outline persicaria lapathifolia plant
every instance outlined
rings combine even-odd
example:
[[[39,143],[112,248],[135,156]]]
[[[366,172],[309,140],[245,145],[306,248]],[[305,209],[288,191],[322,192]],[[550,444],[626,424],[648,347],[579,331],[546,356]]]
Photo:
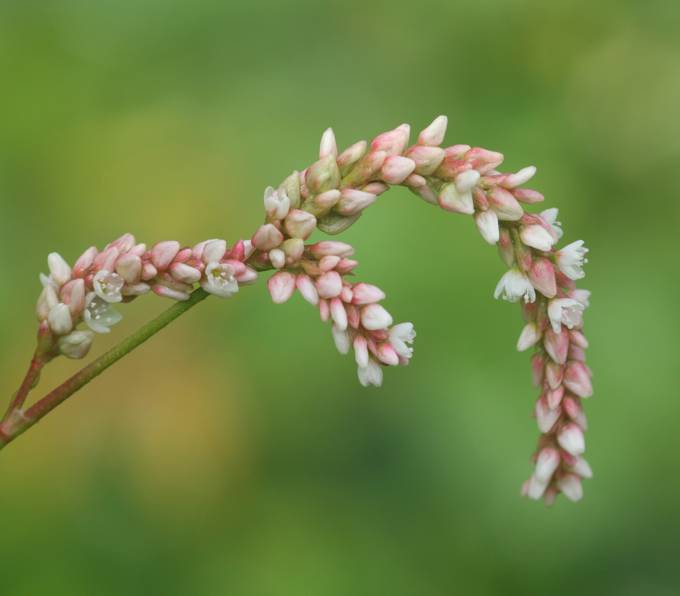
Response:
[[[445,210],[472,217],[484,241],[496,246],[508,270],[497,284],[494,297],[521,303],[525,324],[517,344],[519,351],[535,348],[531,361],[534,383],[541,389],[534,410],[541,434],[534,457],[534,472],[522,488],[525,495],[551,503],[560,492],[573,501],[582,498],[581,479],[593,475],[583,456],[586,422],[581,402],[592,395],[591,373],[584,361],[588,343],[582,332],[582,313],[588,305],[589,291],[575,288],[575,281],[581,279],[587,251],[580,240],[557,249],[562,233],[555,208],[535,213],[526,213],[523,206],[544,201],[540,192],[522,187],[536,172],[532,165],[512,174],[497,171],[504,157],[496,152],[461,144],[440,148],[448,122],[442,115],[420,133],[415,144],[409,146],[410,127],[405,124],[378,136],[369,144],[361,140],[339,154],[331,128],[322,135],[319,160],[301,172],[295,171],[276,188],[267,188],[264,195],[266,219],[249,240],[240,240],[228,248],[226,240],[212,239],[184,248],[176,241],[163,241],[148,247],[127,233],[101,250],[90,246],[71,267],[57,252],[48,256],[49,275],[40,275],[43,288],[36,307],[39,322],[37,348],[26,375],[0,424],[0,448],[6,445],[92,379],[188,309],[211,294],[226,298],[257,279],[259,272],[274,270],[267,287],[275,304],[286,302],[296,291],[318,310],[322,321],[331,321],[334,342],[341,354],[354,353],[360,384],[381,386],[384,367],[409,364],[415,332],[412,323],[394,324],[392,315],[381,304],[386,295],[379,287],[354,280],[353,246],[339,241],[305,242],[316,228],[334,236],[354,224],[371,204],[392,185],[404,185],[427,202]],[[44,366],[58,355],[76,359],[86,357],[96,333],[107,333],[122,318],[116,307],[149,292],[177,301],[175,305],[29,407],[24,405]]]

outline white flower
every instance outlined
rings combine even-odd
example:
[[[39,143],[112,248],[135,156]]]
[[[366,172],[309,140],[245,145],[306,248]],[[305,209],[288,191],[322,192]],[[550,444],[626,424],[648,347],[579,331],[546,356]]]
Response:
[[[122,277],[116,273],[105,270],[101,270],[93,277],[93,285],[95,293],[103,300],[110,303],[122,302],[122,290],[124,285],[124,281]]]
[[[560,333],[562,324],[571,329],[581,325],[582,321],[582,314],[585,307],[584,304],[577,300],[569,298],[563,298],[561,299],[554,299],[549,302],[548,311],[548,315],[553,329],[555,333]]]
[[[366,387],[370,385],[381,386],[383,378],[383,374],[382,367],[372,358],[370,358],[366,366],[358,366],[358,377],[362,386]]]
[[[122,315],[108,302],[104,300],[93,291],[86,296],[86,306],[83,315],[84,320],[89,328],[98,333],[109,333],[111,327],[122,320]]]
[[[85,357],[89,351],[94,337],[93,331],[83,330],[81,331],[75,331],[59,339],[58,344],[60,353],[69,358],[78,359]]]
[[[589,290],[576,288],[570,292],[570,297],[578,301],[583,304],[584,308],[588,308],[590,304],[589,300],[591,293]]]
[[[399,356],[403,358],[410,359],[413,354],[413,348],[409,346],[414,340],[416,336],[413,324],[410,321],[393,326],[389,331],[389,339],[390,343]]]
[[[205,270],[205,279],[201,282],[201,286],[205,291],[224,298],[230,297],[238,291],[239,287],[234,275],[234,269],[231,265],[215,262],[208,264]]]
[[[497,299],[500,297],[510,302],[516,302],[522,297],[525,303],[534,302],[536,298],[535,290],[528,277],[514,267],[504,274],[498,283],[493,296]]]
[[[283,192],[279,192],[270,186],[265,189],[264,196],[264,206],[268,216],[273,219],[280,220],[286,217],[290,208],[290,201],[287,195]]]
[[[577,280],[586,276],[582,269],[583,265],[588,262],[585,256],[588,251],[582,240],[578,240],[567,245],[558,251],[556,256],[559,269],[568,277],[573,280]]]
[[[561,226],[561,222],[557,221],[557,219],[559,212],[559,208],[550,208],[539,213],[543,220],[550,225],[552,229],[555,233],[558,239],[562,237],[563,233]]]
[[[545,252],[550,250],[555,241],[551,234],[543,226],[536,224],[532,224],[521,228],[520,237],[523,243],[528,246]]]

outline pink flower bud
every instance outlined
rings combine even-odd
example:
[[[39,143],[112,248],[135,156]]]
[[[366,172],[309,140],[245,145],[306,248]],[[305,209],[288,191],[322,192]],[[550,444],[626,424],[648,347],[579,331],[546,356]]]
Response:
[[[316,286],[319,296],[324,299],[337,297],[341,293],[342,287],[342,277],[335,271],[328,271],[319,277],[316,282]]]
[[[50,328],[55,335],[64,335],[70,332],[73,327],[72,319],[69,308],[65,303],[59,303],[50,309],[47,319]]]
[[[207,264],[215,262],[220,262],[225,256],[227,249],[227,242],[222,239],[215,239],[207,242],[203,248],[200,257],[203,263]]]
[[[448,121],[447,117],[443,115],[439,115],[428,127],[421,131],[418,137],[418,144],[423,145],[437,146],[442,143],[446,132]]]
[[[383,343],[378,345],[377,350],[376,349],[378,359],[383,363],[390,366],[396,366],[400,363],[399,357],[397,353],[392,346],[388,343]]]
[[[310,193],[315,194],[321,193],[331,189],[337,188],[340,182],[340,172],[334,156],[329,155],[314,163],[308,168],[305,179],[306,185]]]
[[[509,267],[513,267],[515,260],[514,249],[509,231],[504,227],[499,230],[499,236],[498,247],[499,253],[504,263]]]
[[[59,352],[68,358],[75,359],[80,359],[85,357],[88,353],[92,344],[94,336],[94,332],[87,330],[81,331],[74,331],[67,335],[60,338],[58,342]]]
[[[341,354],[346,354],[349,352],[351,345],[350,339],[347,331],[340,328],[335,325],[332,328],[332,333],[335,345],[338,350]]]
[[[545,358],[541,354],[537,353],[532,356],[531,361],[532,377],[532,381],[535,386],[540,386],[543,382],[545,363]]]
[[[338,152],[337,145],[334,133],[332,128],[327,128],[324,132],[321,139],[320,146],[319,157],[324,158],[330,156],[336,159]]]
[[[141,279],[142,267],[142,261],[140,257],[132,254],[124,254],[116,261],[115,270],[127,284],[135,284]]]
[[[148,281],[154,278],[158,273],[157,269],[150,263],[144,263],[142,270],[142,280]]]
[[[583,429],[587,429],[587,420],[581,406],[575,398],[571,397],[565,397],[562,403],[563,410],[577,425]]]
[[[190,296],[188,292],[179,290],[162,285],[159,284],[152,287],[152,291],[159,296],[168,298],[173,300],[180,301],[184,301],[188,300]]]
[[[558,487],[568,499],[575,502],[583,498],[583,491],[580,478],[576,475],[572,474],[567,474],[559,479],[557,482]]]
[[[343,175],[347,173],[353,165],[359,161],[366,153],[368,145],[366,141],[362,140],[350,146],[339,155],[337,159],[337,163]]]
[[[136,242],[134,235],[130,233],[125,233],[120,237],[109,244],[106,248],[113,247],[117,248],[121,255],[131,250],[135,246]]]
[[[358,187],[370,182],[380,170],[388,155],[383,151],[372,151],[363,157],[349,172],[343,180],[343,185]]]
[[[330,317],[330,306],[328,301],[321,299],[318,304],[320,317],[321,321],[324,322],[328,321]]]
[[[202,275],[201,271],[191,266],[184,263],[175,263],[170,268],[170,272],[174,279],[187,284],[193,284],[197,282],[201,279]]]
[[[474,147],[465,154],[465,158],[471,166],[482,174],[485,174],[494,169],[503,162],[504,157],[503,154],[478,147]]]
[[[559,465],[560,461],[560,456],[558,450],[553,447],[545,447],[538,454],[534,473],[535,477],[540,481],[547,483],[551,478],[553,474]]]
[[[543,433],[548,433],[553,427],[560,417],[560,413],[559,409],[552,410],[548,407],[547,402],[541,398],[536,402],[535,413],[539,430]]]
[[[576,395],[583,398],[587,398],[593,395],[593,390],[589,372],[587,368],[582,362],[576,361],[570,361],[567,365],[564,376],[564,383],[567,388]]]
[[[564,371],[564,367],[560,364],[551,360],[552,361],[548,361],[545,367],[545,377],[549,387],[552,389],[556,389],[561,386],[563,378]]]
[[[357,284],[353,288],[353,295],[352,302],[356,305],[365,305],[381,301],[385,298],[385,294],[379,287],[362,282]]]
[[[68,264],[59,253],[53,252],[48,255],[48,265],[51,277],[59,286],[63,285],[70,280],[72,271]]]
[[[473,169],[469,169],[462,172],[455,177],[455,183],[457,188],[460,193],[464,193],[472,190],[476,185],[480,178],[480,173]]]
[[[581,457],[576,457],[574,463],[570,466],[573,472],[582,478],[587,478],[589,479],[593,477],[593,473],[591,467],[586,460]]]
[[[376,195],[351,188],[341,190],[341,197],[335,207],[336,211],[343,215],[347,216],[357,214],[376,201]]]
[[[517,347],[518,351],[524,351],[534,345],[540,340],[541,334],[535,322],[530,322],[526,324],[521,333],[517,343]]]
[[[362,308],[361,313],[361,322],[364,328],[371,330],[385,329],[391,326],[393,322],[391,315],[387,312],[385,308],[378,304],[371,304]]]
[[[564,387],[560,385],[560,386],[555,389],[549,390],[546,395],[546,403],[550,409],[555,410],[559,405],[564,395]]]
[[[309,237],[315,229],[317,224],[316,217],[310,213],[302,210],[295,209],[290,211],[284,222],[284,227],[289,236],[293,238],[298,238],[305,239]]]
[[[498,218],[495,212],[491,210],[479,212],[475,216],[475,222],[484,240],[493,245],[497,243],[499,239],[499,229]]]
[[[341,259],[336,255],[328,255],[321,258],[318,264],[320,271],[325,272],[333,270],[337,266]]]
[[[53,307],[59,303],[59,298],[53,285],[46,285],[42,291],[37,302],[36,309],[36,313],[40,321],[44,321],[47,320],[49,313]]]
[[[573,423],[567,423],[560,431],[557,436],[558,443],[564,450],[573,455],[579,455],[585,452],[585,442],[583,432],[580,427]]]
[[[533,225],[525,226],[521,228],[520,235],[522,242],[526,245],[541,251],[549,251],[554,243],[554,239],[548,231],[540,225],[535,224]]]
[[[324,256],[331,255],[336,255],[342,257],[350,256],[353,254],[354,250],[352,246],[346,243],[337,241],[322,241],[311,245],[308,247],[312,255],[318,259]]]
[[[537,191],[530,189],[517,188],[512,191],[512,193],[518,201],[528,204],[533,204],[541,202],[544,200],[544,196]]]
[[[76,319],[83,311],[85,307],[85,284],[83,279],[75,279],[66,283],[62,288],[60,293],[61,301],[67,305],[68,305],[72,318]]]
[[[75,277],[84,277],[93,263],[98,254],[96,247],[90,247],[79,257],[74,265],[72,275]]]
[[[257,271],[247,266],[242,273],[238,273],[234,276],[239,285],[243,285],[250,284],[256,281],[258,277]]]
[[[268,256],[270,261],[274,268],[279,269],[283,268],[286,263],[286,255],[282,249],[276,248],[269,251]]]
[[[296,285],[296,280],[294,275],[285,271],[281,271],[271,276],[268,281],[268,289],[274,303],[279,304],[284,303],[289,300],[293,293]]]
[[[544,339],[544,346],[551,359],[559,364],[563,364],[566,362],[569,346],[569,338],[567,333],[555,333],[551,327],[545,330]]]
[[[359,367],[364,367],[368,366],[369,356],[366,338],[362,335],[357,335],[353,341],[353,345],[355,352],[355,361]]]
[[[547,488],[547,483],[540,480],[533,475],[525,484],[523,488],[523,493],[528,497],[533,500],[537,500],[541,498],[544,494]]]
[[[474,206],[471,191],[461,193],[454,182],[450,182],[442,186],[442,187],[437,199],[440,206],[445,210],[469,215],[474,213]]]
[[[433,174],[443,160],[445,156],[444,150],[438,147],[434,147],[422,145],[417,145],[409,148],[405,155],[416,163],[415,172],[424,176]]]
[[[341,330],[346,330],[348,326],[348,320],[344,305],[341,299],[337,297],[330,300],[330,313],[331,317],[334,322],[336,327]]]
[[[521,169],[516,173],[505,176],[502,183],[505,188],[511,189],[526,183],[536,174],[536,166],[528,166]]]
[[[289,238],[281,245],[286,257],[286,262],[293,264],[298,262],[304,254],[304,241],[299,238]]]
[[[130,254],[141,257],[146,253],[147,249],[147,248],[145,243],[139,243],[134,246],[128,251],[129,253]]]
[[[554,266],[549,259],[541,257],[533,261],[528,273],[529,278],[536,289],[548,298],[552,298],[556,295],[557,291],[556,279]]]
[[[577,346],[583,349],[587,349],[589,347],[589,343],[587,339],[582,332],[576,330],[572,330],[568,332],[572,343]]]
[[[392,185],[400,184],[413,172],[416,166],[415,162],[409,158],[398,155],[394,155],[387,158],[381,169],[383,180]]]
[[[521,206],[510,192],[500,187],[495,187],[487,195],[491,208],[495,211],[498,216],[499,220],[514,221],[520,220],[524,212]]]
[[[407,124],[403,124],[398,127],[390,131],[381,134],[376,137],[371,144],[371,148],[372,152],[384,151],[388,156],[396,156],[402,153],[406,147],[408,143],[410,132],[410,126]]]
[[[172,240],[168,241],[165,241],[155,244],[151,250],[151,260],[155,267],[160,271],[165,270],[173,260],[179,251],[180,245],[177,241]]]
[[[284,236],[273,224],[269,223],[260,226],[253,236],[251,242],[256,248],[263,251],[267,251],[277,247],[282,243]]]

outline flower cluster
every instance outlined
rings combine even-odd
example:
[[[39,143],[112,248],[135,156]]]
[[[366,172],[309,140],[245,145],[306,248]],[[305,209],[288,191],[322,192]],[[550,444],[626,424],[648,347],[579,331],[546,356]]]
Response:
[[[51,253],[48,257],[49,275],[40,274],[43,290],[37,302],[37,315],[40,322],[43,340],[47,335],[48,345],[45,351],[51,356],[62,354],[70,358],[83,358],[89,352],[95,333],[106,333],[123,318],[114,305],[128,302],[148,292],[180,301],[187,300],[197,284],[210,293],[223,297],[229,297],[239,290],[239,285],[254,282],[258,274],[244,263],[252,250],[249,242],[238,242],[229,251],[225,240],[217,239],[204,241],[191,248],[182,248],[176,240],[159,242],[148,249],[145,244],[137,243],[133,235],[125,234],[99,251],[94,247],[88,248],[76,261],[72,268],[59,253]]]
[[[285,303],[297,289],[303,298],[311,304],[318,307],[322,321],[332,320],[332,332],[336,347],[340,353],[347,354],[353,347],[358,370],[358,379],[363,386],[382,384],[382,365],[392,366],[408,364],[412,354],[411,344],[416,336],[411,322],[394,325],[392,316],[379,302],[385,298],[384,292],[376,286],[365,283],[352,283],[344,278],[351,274],[358,263],[348,258],[354,253],[352,247],[346,243],[333,241],[324,241],[307,246],[299,259],[288,263],[285,270],[279,271],[269,279],[268,287],[274,303]]]
[[[275,270],[267,285],[274,303],[285,303],[297,290],[304,299],[318,308],[322,321],[332,321],[332,336],[341,354],[353,349],[362,386],[382,384],[383,366],[408,365],[415,335],[412,323],[393,324],[392,316],[380,303],[386,296],[377,286],[349,281],[357,265],[351,245],[335,241],[306,242],[316,229],[335,235],[347,229],[392,185],[403,185],[427,202],[450,212],[471,216],[484,241],[495,246],[508,269],[496,286],[494,297],[521,303],[526,324],[518,341],[518,350],[535,349],[532,364],[534,379],[541,392],[534,408],[541,436],[534,458],[534,472],[522,489],[530,498],[552,502],[560,491],[573,501],[582,497],[581,479],[591,477],[591,469],[583,458],[586,422],[580,401],[592,395],[591,372],[585,364],[586,339],[581,330],[589,293],[574,284],[583,277],[587,251],[580,239],[561,248],[555,247],[563,235],[556,208],[530,213],[524,208],[543,201],[541,193],[522,186],[536,174],[533,165],[508,174],[498,170],[504,156],[497,152],[462,144],[441,148],[448,120],[442,115],[420,132],[414,145],[409,145],[410,127],[405,124],[377,136],[372,142],[360,141],[339,153],[332,129],[322,135],[318,160],[301,172],[294,171],[277,188],[267,187],[264,196],[265,220],[249,240],[237,242],[229,251],[224,240],[209,240],[187,249],[172,241],[161,242],[148,249],[127,233],[100,252],[93,247],[87,250],[71,268],[56,252],[48,257],[50,276],[41,276],[44,288],[36,307],[42,330],[49,338],[52,353],[80,359],[88,352],[94,332],[105,333],[121,318],[113,306],[150,291],[177,300],[186,300],[198,283],[206,291],[226,298],[257,277],[256,271]]]
[[[521,351],[533,346],[537,350],[531,365],[542,392],[536,404],[536,417],[542,434],[535,457],[535,472],[522,491],[530,497],[551,502],[560,491],[573,501],[582,497],[581,478],[592,476],[588,464],[583,460],[585,420],[580,401],[592,395],[591,374],[583,360],[587,342],[581,331],[583,310],[588,306],[588,291],[576,289],[574,281],[582,278],[587,250],[580,239],[560,249],[554,248],[562,235],[557,208],[529,214],[523,207],[544,201],[540,193],[522,186],[534,176],[536,169],[531,165],[511,174],[498,171],[504,156],[497,152],[461,144],[441,148],[448,119],[441,115],[419,134],[414,145],[409,146],[410,127],[404,124],[375,138],[371,143],[359,141],[339,154],[332,129],[326,130],[321,139],[319,160],[301,172],[294,171],[277,189],[267,188],[264,199],[267,220],[251,239],[260,268],[277,268],[268,285],[274,302],[285,302],[297,288],[306,300],[319,307],[322,320],[332,319],[335,343],[343,354],[354,346],[361,384],[377,384],[382,381],[381,365],[406,364],[413,354],[409,344],[415,336],[410,322],[392,327],[392,318],[377,302],[385,296],[380,289],[364,284],[351,284],[343,278],[355,268],[350,245],[335,242],[303,243],[316,228],[334,235],[354,224],[366,209],[391,185],[404,185],[427,202],[451,212],[472,216],[484,241],[496,246],[508,269],[497,285],[494,296],[512,302],[521,301],[527,322],[517,345]]]

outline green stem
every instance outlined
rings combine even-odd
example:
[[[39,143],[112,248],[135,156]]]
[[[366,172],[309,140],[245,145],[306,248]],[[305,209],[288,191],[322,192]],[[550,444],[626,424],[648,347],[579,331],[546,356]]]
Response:
[[[38,401],[24,412],[17,408],[11,410],[0,426],[0,450],[5,446],[36,423],[56,407],[108,368],[161,330],[178,317],[206,298],[209,294],[201,289],[196,289],[187,301],[178,302],[87,366],[82,369]]]

